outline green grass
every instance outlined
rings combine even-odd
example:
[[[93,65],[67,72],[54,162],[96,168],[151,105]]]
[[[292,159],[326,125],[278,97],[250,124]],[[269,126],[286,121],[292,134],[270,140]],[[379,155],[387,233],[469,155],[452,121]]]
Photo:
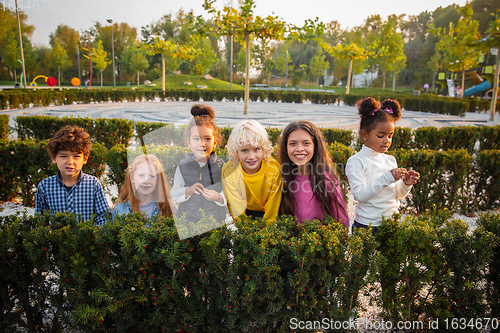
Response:
[[[5,85],[5,86],[9,85],[13,87],[14,85],[14,81],[1,81],[0,79],[0,85]]]
[[[168,74],[165,79],[165,86],[166,90],[175,89],[198,89],[197,86],[200,85],[207,86],[207,89],[229,90],[230,84],[229,82],[220,80],[219,79],[207,80],[202,76],[182,74]],[[152,82],[156,83],[156,89],[161,89],[162,85],[161,78]],[[233,90],[244,90],[244,87],[238,84],[233,84]],[[185,85],[184,82],[191,82],[191,85]]]

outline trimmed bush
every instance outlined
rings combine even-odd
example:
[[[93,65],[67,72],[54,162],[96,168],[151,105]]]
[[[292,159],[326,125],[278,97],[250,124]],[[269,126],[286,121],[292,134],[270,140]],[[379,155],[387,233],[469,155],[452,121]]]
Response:
[[[11,132],[10,128],[9,127],[9,115],[0,115],[0,140],[7,140],[8,136]]]

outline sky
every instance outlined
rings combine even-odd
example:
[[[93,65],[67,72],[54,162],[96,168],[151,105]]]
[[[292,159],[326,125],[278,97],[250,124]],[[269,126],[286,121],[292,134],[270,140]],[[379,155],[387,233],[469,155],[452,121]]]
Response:
[[[109,18],[118,23],[126,22],[131,26],[137,28],[140,34],[140,27],[150,24],[167,14],[175,15],[182,7],[185,12],[193,10],[195,15],[202,15],[206,18],[211,18],[203,8],[203,0],[99,0],[18,0],[18,5],[28,16],[28,23],[36,27],[31,40],[37,45],[48,45],[50,33],[54,32],[59,24],[65,24],[79,31],[88,29],[96,22],[106,25]],[[317,18],[326,23],[335,20],[339,22],[342,29],[350,28],[361,25],[368,16],[378,14],[384,19],[391,14],[398,14],[417,15],[424,11],[433,11],[440,6],[445,7],[453,3],[463,6],[467,0],[343,0],[255,0],[255,15],[266,16],[274,13],[286,22],[297,25],[303,25],[306,19],[313,19]],[[230,5],[232,0],[216,0],[215,7],[222,10],[225,5]],[[15,0],[0,0],[7,8],[11,2],[12,8]],[[239,2],[233,0],[235,5]]]

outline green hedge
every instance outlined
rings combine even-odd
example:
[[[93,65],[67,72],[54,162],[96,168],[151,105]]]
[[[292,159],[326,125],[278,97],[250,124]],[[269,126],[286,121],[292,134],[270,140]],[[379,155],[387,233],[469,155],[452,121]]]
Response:
[[[384,288],[372,290],[382,308],[384,319],[419,321],[426,325],[438,318],[441,326],[447,318],[498,318],[499,280],[500,214],[486,214],[479,219],[479,228],[471,231],[464,222],[451,219],[449,211],[441,211],[403,219],[398,215],[384,221],[375,239],[366,229],[348,236],[346,229],[328,219],[321,223],[311,221],[298,226],[290,217],[278,218],[277,223],[271,226],[260,220],[236,220],[237,231],[223,227],[199,236],[179,241],[174,220],[165,218],[146,229],[142,215],[125,216],[98,228],[90,222],[78,223],[72,214],[0,217],[0,305],[2,312],[0,325],[6,331],[14,331],[16,327],[26,327],[31,332],[41,331],[45,321],[54,331],[67,327],[88,332],[114,331],[123,332],[221,332],[244,331],[289,332],[292,318],[314,321],[330,318],[340,322],[355,318],[360,308],[358,295],[363,288],[381,283]]]
[[[11,132],[10,128],[9,127],[9,115],[0,115],[0,140],[6,140]]]
[[[464,116],[466,112],[486,111],[490,109],[489,100],[480,100],[473,98],[466,98],[460,99],[456,98],[442,97],[428,94],[423,96],[410,96],[396,93],[394,94],[376,94],[371,96],[378,100],[382,101],[386,99],[394,99],[398,101],[404,109],[408,110],[444,114],[449,114],[453,115]],[[355,106],[358,100],[368,97],[364,95],[351,95],[344,95],[344,104],[350,106]]]
[[[63,118],[48,116],[18,116],[16,119],[16,130],[18,134],[18,138],[22,140],[28,139],[45,140],[52,138],[58,130],[67,125],[73,125],[82,127],[88,132],[93,141],[102,143],[109,149],[115,145],[119,144],[123,144],[128,146],[129,142],[133,135],[133,122],[128,120],[113,118],[114,119],[104,118],[94,119],[87,117],[83,118],[63,117]]]
[[[173,219],[165,219],[145,229],[143,217],[138,215],[123,218],[99,228],[87,222],[79,223],[69,214],[57,214],[53,216],[19,217],[12,216],[0,218],[0,254],[4,260],[0,261],[2,291],[0,295],[3,313],[1,326],[8,328],[17,323],[41,331],[42,318],[60,327],[63,324],[88,332],[106,331],[133,332],[175,331],[218,332],[261,330],[267,332],[287,330],[292,317],[311,320],[325,316],[347,321],[359,307],[357,297],[359,290],[368,283],[364,278],[372,260],[376,242],[368,231],[349,236],[346,229],[328,219],[321,224],[314,222],[298,225],[290,218],[279,219],[275,225],[267,226],[261,221],[237,220],[238,232],[223,228],[180,242]],[[50,278],[45,278],[46,272],[50,272]]]
[[[75,103],[102,103],[124,101],[130,102],[159,99],[163,101],[174,101],[185,100],[198,101],[202,99],[206,101],[240,101],[243,97],[244,91],[226,90],[211,90],[207,89],[199,90],[187,89],[160,91],[162,90],[126,89],[121,88],[110,90],[90,89],[41,89],[35,90],[29,89],[5,90],[0,92],[0,109],[26,108],[31,106],[68,105]],[[489,101],[472,98],[466,98],[460,99],[434,96],[436,95],[412,96],[396,93],[374,94],[375,99],[382,100],[389,98],[398,100],[405,109],[436,113],[458,115],[463,116],[467,111],[471,112],[489,110]],[[262,101],[290,103],[301,103],[306,99],[315,104],[331,104],[343,102],[347,105],[354,106],[358,100],[367,97],[363,95],[343,95],[327,93],[279,90],[251,90],[249,98],[253,101]]]
[[[491,214],[481,217],[479,225],[489,224],[493,227],[488,230],[481,226],[472,231],[465,222],[451,219],[451,213],[446,210],[418,216],[410,216],[404,220],[398,215],[391,219],[384,220],[376,236],[380,243],[378,258],[379,262],[378,276],[382,286],[382,291],[377,300],[383,309],[383,318],[394,323],[400,321],[420,321],[424,326],[414,331],[450,331],[452,319],[462,318],[473,319],[489,317],[497,319],[498,293],[498,278],[488,273],[490,269],[497,271],[499,267],[492,260],[499,247],[499,216]],[[467,332],[475,331],[478,326],[472,325],[456,331]],[[437,327],[429,327],[430,322],[439,319]]]

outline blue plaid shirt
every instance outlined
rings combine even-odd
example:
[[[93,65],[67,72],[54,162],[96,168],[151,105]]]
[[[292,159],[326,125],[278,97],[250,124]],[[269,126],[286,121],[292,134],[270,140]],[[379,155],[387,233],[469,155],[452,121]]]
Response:
[[[104,225],[107,221],[106,215],[111,211],[105,197],[101,183],[96,177],[86,174],[81,171],[78,182],[68,190],[60,178],[59,170],[56,175],[44,179],[39,183],[36,195],[36,213],[42,213],[47,210],[54,212],[69,212],[80,216],[81,221],[87,221],[91,219],[91,215],[95,213],[95,221],[97,225]]]

